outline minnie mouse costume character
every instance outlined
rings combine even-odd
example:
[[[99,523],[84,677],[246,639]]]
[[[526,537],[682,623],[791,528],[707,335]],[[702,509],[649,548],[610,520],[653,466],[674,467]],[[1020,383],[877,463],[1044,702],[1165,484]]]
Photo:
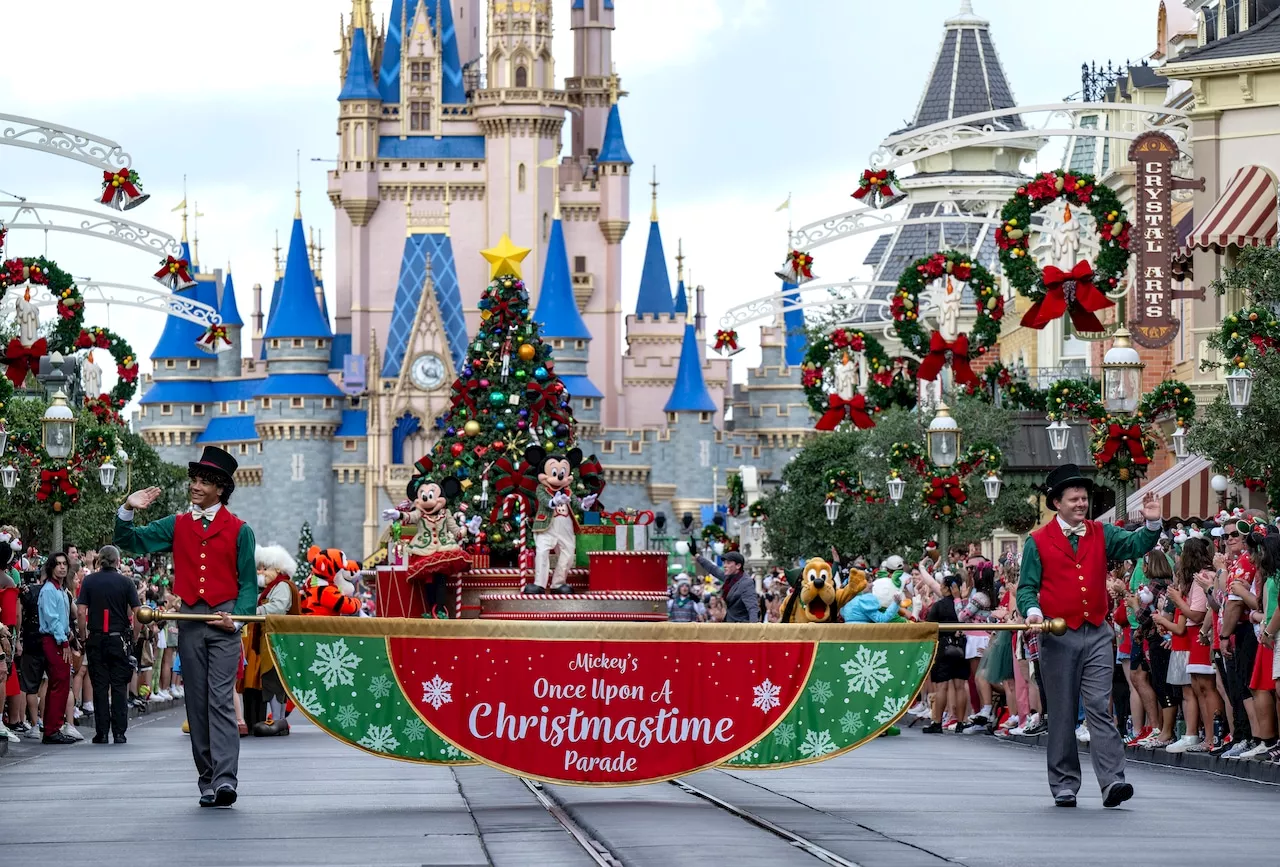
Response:
[[[461,494],[461,483],[453,476],[443,477],[438,481],[430,477],[435,465],[430,457],[423,457],[415,464],[418,474],[408,483],[406,491],[410,506],[387,511],[386,515],[408,524],[417,524],[418,528],[408,547],[409,563],[408,578],[411,582],[430,583],[431,617],[448,620],[449,614],[445,598],[448,576],[469,570],[471,563],[470,558],[457,542],[467,534],[455,521],[448,508],[448,501]]]
[[[576,534],[579,512],[591,509],[598,495],[592,494],[579,500],[572,496],[573,474],[582,461],[582,451],[576,447],[563,455],[548,455],[542,447],[534,445],[526,449],[525,462],[537,471],[536,510],[532,526],[535,544],[535,570],[534,583],[525,585],[522,592],[528,594],[547,593],[550,580],[550,592],[573,593],[566,581],[568,568],[576,560]],[[550,569],[550,557],[553,551],[558,555],[554,574]]]

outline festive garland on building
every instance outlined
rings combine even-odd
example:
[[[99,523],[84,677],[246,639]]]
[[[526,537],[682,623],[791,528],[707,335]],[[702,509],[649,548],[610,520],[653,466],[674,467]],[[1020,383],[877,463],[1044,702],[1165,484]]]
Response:
[[[838,469],[828,475],[828,498],[837,500],[843,503],[861,503],[877,505],[887,503],[887,498],[885,493],[873,487],[865,486],[859,479],[858,474],[845,469]]]
[[[954,466],[946,468],[937,467],[928,460],[925,449],[917,443],[894,443],[890,450],[890,466],[899,474],[903,467],[908,467],[921,477],[923,483],[920,492],[920,500],[932,520],[956,524],[966,515],[968,497],[963,485],[963,478],[976,472],[985,473],[998,470],[1002,462],[1002,453],[997,447],[984,443],[971,446]]]
[[[47,287],[57,300],[58,319],[48,338],[39,338],[29,347],[23,346],[15,336],[4,349],[4,361],[9,367],[8,376],[16,388],[22,386],[28,372],[38,369],[39,358],[56,350],[70,351],[71,343],[79,332],[84,319],[84,300],[72,277],[47,258],[42,256],[33,258],[16,258],[7,260],[0,264],[0,299],[10,289],[27,283]]]
[[[108,396],[109,403],[117,410],[123,408],[136,393],[139,365],[135,352],[129,343],[116,333],[108,329],[93,326],[81,330],[69,350],[57,347],[62,351],[102,349],[110,353],[116,362],[117,382]],[[87,396],[92,399],[100,396]]]
[[[910,408],[915,405],[917,364],[909,359],[891,360],[879,341],[862,330],[837,327],[825,338],[811,341],[801,366],[802,386],[810,406],[819,417],[818,430],[833,430],[845,421],[852,421],[855,426],[866,429],[874,426],[872,416],[894,405]],[[825,382],[828,364],[839,354],[856,354],[861,352],[868,367],[868,382],[866,395],[856,394],[850,401],[828,391]]]
[[[976,300],[977,318],[965,341],[976,355],[982,355],[999,340],[1004,304],[996,279],[990,271],[966,254],[952,250],[917,259],[901,273],[890,307],[895,333],[909,351],[922,358],[931,353],[932,334],[920,324],[920,295],[931,282],[945,277],[950,284],[957,281],[971,286]],[[963,291],[961,287],[951,285],[951,291]]]
[[[1265,306],[1253,305],[1242,309],[1224,319],[1217,333],[1211,337],[1211,343],[1223,360],[1218,362],[1202,361],[1201,369],[1227,368],[1244,369],[1250,367],[1253,360],[1268,353],[1280,350],[1280,328],[1275,311]]]
[[[1067,313],[1079,332],[1096,332],[1104,330],[1095,312],[1114,305],[1104,294],[1116,289],[1129,264],[1131,227],[1121,203],[1114,191],[1090,174],[1076,174],[1061,169],[1042,173],[1029,183],[1019,188],[1001,210],[1001,226],[994,232],[1003,272],[1016,292],[1034,302],[1022,319],[1022,325],[1038,329]],[[1050,265],[1042,271],[1030,255],[1032,216],[1057,199],[1064,199],[1068,206],[1086,207],[1095,220],[1100,252],[1092,263],[1080,262],[1068,273]]]
[[[1053,384],[1047,391],[1046,410],[1050,421],[1062,421],[1071,417],[1082,418],[1095,423],[1107,414],[1101,400],[1100,384],[1095,380],[1082,380],[1064,379]]]
[[[737,539],[730,537],[723,527],[715,523],[711,523],[704,526],[700,534],[700,539],[710,544],[721,543],[724,547],[725,552],[740,550]]]
[[[749,518],[755,521],[763,521],[768,518],[767,508],[764,500],[757,500],[748,507],[748,514]]]

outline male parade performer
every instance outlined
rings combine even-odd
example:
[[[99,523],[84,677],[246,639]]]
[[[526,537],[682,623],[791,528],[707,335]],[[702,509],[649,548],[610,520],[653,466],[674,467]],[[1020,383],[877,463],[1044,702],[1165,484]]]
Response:
[[[1133,532],[1086,519],[1094,483],[1070,463],[1050,472],[1045,487],[1047,505],[1058,514],[1047,524],[1031,534],[1024,547],[1017,597],[1018,608],[1026,614],[1027,624],[1041,623],[1046,618],[1065,618],[1069,630],[1063,635],[1042,634],[1040,656],[1049,720],[1047,755],[1049,785],[1058,807],[1074,807],[1081,782],[1080,760],[1074,734],[1078,704],[1082,701],[1091,734],[1090,755],[1106,808],[1115,807],[1132,797],[1134,788],[1124,780],[1124,747],[1109,710],[1114,666],[1113,630],[1106,620],[1110,607],[1107,585],[1107,561],[1137,560],[1156,545],[1162,528],[1160,498],[1149,493],[1141,504],[1146,527]]]
[[[191,505],[186,512],[156,520],[141,528],[133,527],[133,511],[149,507],[161,496],[161,488],[153,487],[132,493],[118,513],[114,536],[116,546],[140,554],[174,552],[174,591],[182,600],[181,613],[219,614],[215,621],[180,621],[178,647],[185,687],[185,700],[194,760],[199,774],[200,807],[229,807],[236,799],[239,739],[234,702],[234,690],[241,653],[241,640],[231,615],[255,614],[258,593],[253,530],[226,507],[234,488],[235,459],[220,448],[206,446],[199,461],[189,463]]]

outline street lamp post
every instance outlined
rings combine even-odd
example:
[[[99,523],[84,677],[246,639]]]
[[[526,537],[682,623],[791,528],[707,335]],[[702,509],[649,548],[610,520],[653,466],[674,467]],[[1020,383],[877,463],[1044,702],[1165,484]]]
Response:
[[[954,466],[958,460],[960,441],[962,431],[955,419],[951,417],[949,410],[945,403],[939,403],[934,417],[931,421],[926,433],[926,452],[931,463],[936,467],[944,469]],[[945,554],[949,547],[949,536],[950,522],[944,519],[939,526],[938,536],[939,546]]]
[[[1122,324],[1115,334],[1114,343],[1104,356],[1102,367],[1103,404],[1108,413],[1131,416],[1137,411],[1142,396],[1142,377],[1144,365],[1137,351],[1132,345],[1129,331]],[[1122,520],[1127,518],[1128,481],[1119,479],[1116,504],[1116,516]]]
[[[834,525],[838,517],[840,509],[840,502],[833,496],[829,495],[824,504],[825,513],[829,524]]]
[[[1228,393],[1229,405],[1236,410],[1238,416],[1242,416],[1244,409],[1250,405],[1253,382],[1253,376],[1252,371],[1245,369],[1237,369],[1225,377]]]
[[[41,420],[43,448],[53,460],[61,462],[68,460],[74,452],[75,417],[67,403],[66,394],[59,388],[53,395],[52,399]],[[62,551],[63,538],[62,515],[60,511],[54,511],[52,551]]]

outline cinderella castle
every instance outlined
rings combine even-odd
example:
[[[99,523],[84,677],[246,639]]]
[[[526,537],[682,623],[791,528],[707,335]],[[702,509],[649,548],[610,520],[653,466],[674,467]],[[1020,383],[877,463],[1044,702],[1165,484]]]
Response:
[[[341,45],[337,167],[328,174],[328,193],[335,212],[336,309],[326,306],[317,247],[309,243],[299,207],[267,301],[255,284],[250,322],[243,321],[230,272],[195,268],[197,285],[183,292],[220,310],[233,346],[215,357],[196,349],[199,326],[171,316],[151,354],[153,365],[135,419],[136,427],[168,462],[192,461],[206,443],[226,448],[239,460],[235,507],[264,540],[292,544],[307,521],[317,542],[363,557],[376,549],[380,510],[401,500],[415,460],[429,450],[480,315],[476,303],[489,280],[482,251],[505,234],[531,250],[524,269],[544,336],[553,346],[558,372],[571,393],[583,452],[598,454],[606,472],[606,505],[661,510],[674,522],[690,511],[700,523],[725,497],[726,476],[741,465],[755,466],[763,482],[774,481],[814,428],[798,370],[804,348],[798,311],[761,327],[762,361],[735,385],[727,358],[710,357],[701,290],[690,293],[677,255],[674,291],[654,190],[650,196],[647,246],[635,309],[623,311],[622,240],[631,226],[631,160],[618,99],[625,95],[611,59],[615,0],[393,0],[385,26],[375,24],[368,0],[354,0]],[[938,62],[932,77],[969,77],[969,82],[930,82],[927,92],[968,93],[978,86],[995,107],[1013,106],[1010,95],[984,86],[1005,78],[991,49],[975,67]],[[553,8],[569,12],[574,68],[558,89],[552,47]],[[920,238],[887,237],[873,252],[870,266],[926,252]],[[570,117],[569,153],[562,153],[562,128]],[[956,52],[950,21],[942,50]],[[945,186],[948,172],[933,170],[930,182]],[[480,44],[480,15],[487,18],[487,44]],[[926,98],[919,111],[939,110]],[[974,109],[952,106],[951,117]]]

